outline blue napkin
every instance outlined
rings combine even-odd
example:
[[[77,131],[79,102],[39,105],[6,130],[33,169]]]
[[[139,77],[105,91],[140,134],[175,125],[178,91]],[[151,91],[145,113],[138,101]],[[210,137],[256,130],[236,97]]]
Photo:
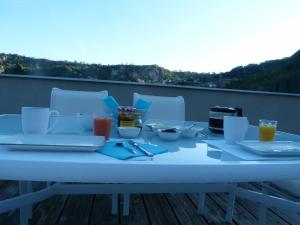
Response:
[[[119,105],[115,98],[112,96],[108,96],[103,98],[104,106],[105,104],[106,108],[113,112],[117,112],[118,110]],[[144,110],[148,110],[150,107],[152,103],[152,102],[140,99],[138,99],[135,104],[134,107],[137,109]]]
[[[99,153],[110,156],[111,157],[123,160],[136,157],[146,156],[144,153],[137,148],[130,145],[126,140],[124,141],[110,141],[105,144],[102,148],[98,150]],[[139,145],[143,147],[147,150],[155,155],[155,154],[159,154],[167,152],[167,149],[154,145],[150,144],[138,143]],[[121,146],[117,146],[117,142],[123,142],[126,147]],[[132,153],[131,151],[126,148],[127,147],[128,147],[136,151],[138,153],[136,154]]]
[[[108,97],[104,97],[103,101],[105,106],[107,107],[105,108],[108,108],[111,112],[116,113],[118,110],[119,105],[113,96],[106,96]]]
[[[144,110],[148,110],[150,107],[152,103],[152,102],[140,99],[138,99],[135,104],[134,107],[138,109]]]

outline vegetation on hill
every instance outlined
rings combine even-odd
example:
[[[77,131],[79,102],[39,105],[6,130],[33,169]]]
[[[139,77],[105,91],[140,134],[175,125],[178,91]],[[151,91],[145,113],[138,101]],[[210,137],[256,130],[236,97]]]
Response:
[[[61,77],[82,78],[86,79],[113,80],[146,83],[182,85],[188,85],[204,87],[226,88],[235,89],[253,90],[279,92],[300,93],[300,50],[290,57],[277,60],[268,61],[258,64],[250,64],[246,66],[240,66],[235,68],[228,72],[222,73],[202,73],[179,71],[171,71],[157,65],[112,65],[90,64],[80,62],[58,61],[43,59],[39,59],[12,54],[0,53],[0,74],[12,74],[27,75]]]
[[[237,67],[227,73],[224,73],[224,77],[233,78],[237,78],[226,86],[227,88],[249,90],[269,91],[274,92],[300,93],[300,50],[294,54],[290,57],[278,60],[267,61],[263,63],[259,64],[251,64],[247,66],[243,67]]]

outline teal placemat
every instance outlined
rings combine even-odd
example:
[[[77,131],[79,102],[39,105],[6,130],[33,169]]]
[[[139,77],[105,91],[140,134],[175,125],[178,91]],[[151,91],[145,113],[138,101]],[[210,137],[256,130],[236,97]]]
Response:
[[[136,148],[131,145],[125,140],[126,141],[110,141],[105,144],[102,148],[98,150],[99,153],[113,157],[119,159],[124,160],[132,158],[137,157],[145,156],[145,154],[137,148]],[[164,148],[156,145],[141,143],[137,142],[140,146],[144,147],[147,150],[155,155],[167,152],[167,149]],[[119,146],[117,144],[118,142],[123,142],[126,146],[127,147]],[[136,150],[136,154],[133,153],[128,149],[126,147]]]

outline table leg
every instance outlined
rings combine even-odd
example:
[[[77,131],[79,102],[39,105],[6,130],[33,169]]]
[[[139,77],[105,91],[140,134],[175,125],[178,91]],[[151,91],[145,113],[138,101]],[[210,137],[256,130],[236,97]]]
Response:
[[[293,225],[299,225],[300,224],[299,215],[300,217],[299,213],[295,213],[291,222],[292,222]]]
[[[206,193],[199,193],[198,207],[197,212],[198,214],[203,215],[205,211],[205,201]]]
[[[28,225],[28,218],[29,220],[32,216],[32,204],[30,204],[25,206],[24,206],[20,208],[20,225]],[[19,181],[19,195],[25,194],[31,192],[32,192],[32,182],[28,181]]]
[[[123,216],[127,216],[129,215],[130,199],[130,195],[129,193],[125,193],[124,195],[123,193]]]
[[[116,194],[112,194],[112,214],[115,215],[118,213],[118,193],[114,193]]]
[[[265,225],[266,223],[267,207],[264,203],[260,203],[259,209],[258,220],[258,225]],[[263,183],[260,184],[262,185],[261,192],[265,194],[267,194],[268,193],[266,188],[265,188]]]
[[[229,192],[228,197],[227,207],[226,214],[226,222],[231,223],[232,223],[232,221],[234,210],[235,200],[236,196],[236,192],[235,190],[236,184],[233,184],[233,187],[231,191]]]

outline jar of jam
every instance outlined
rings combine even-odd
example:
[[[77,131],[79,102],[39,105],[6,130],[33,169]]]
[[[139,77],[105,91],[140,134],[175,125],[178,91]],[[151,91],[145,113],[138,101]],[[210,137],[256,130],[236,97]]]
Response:
[[[135,126],[136,112],[136,108],[132,107],[124,106],[120,106],[118,109],[118,126],[121,127],[127,127],[125,126],[133,127]]]

